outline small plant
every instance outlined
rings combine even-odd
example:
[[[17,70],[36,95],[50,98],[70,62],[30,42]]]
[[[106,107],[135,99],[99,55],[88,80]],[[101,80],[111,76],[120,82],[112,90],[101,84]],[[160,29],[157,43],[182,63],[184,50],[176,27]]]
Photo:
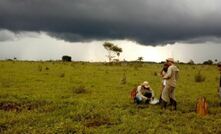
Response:
[[[38,71],[41,72],[42,70],[42,66],[40,64],[38,67]]]
[[[158,75],[156,71],[154,72],[154,76],[157,76]]]
[[[195,82],[204,82],[205,80],[205,75],[204,77],[201,73],[201,71],[197,71],[199,72],[195,75]]]
[[[60,76],[61,78],[65,77],[65,73],[61,73]]]
[[[49,70],[49,67],[46,67],[45,70]]]
[[[121,80],[121,84],[126,84],[127,82],[127,78],[125,73],[123,73],[123,76]]]
[[[78,94],[82,94],[87,92],[87,90],[84,86],[80,86],[78,87],[77,87],[73,89],[73,93]]]

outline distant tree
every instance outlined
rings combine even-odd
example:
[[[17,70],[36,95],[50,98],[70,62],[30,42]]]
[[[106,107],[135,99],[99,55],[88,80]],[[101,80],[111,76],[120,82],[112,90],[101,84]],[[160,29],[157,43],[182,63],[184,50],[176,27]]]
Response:
[[[143,57],[138,57],[137,61],[141,62],[142,60],[143,62]]]
[[[193,60],[191,59],[187,64],[193,65],[194,64],[195,64]]]
[[[216,64],[218,61],[217,59],[214,60]]]
[[[103,45],[105,49],[106,49],[108,53],[108,55],[107,56],[110,63],[115,56],[115,53],[118,57],[118,60],[121,52],[122,52],[122,48],[121,48],[117,46],[112,43],[108,42],[105,42]]]
[[[211,60],[206,60],[208,61],[204,61],[203,64],[208,65],[212,65],[213,63],[213,61]]]
[[[69,62],[71,62],[71,56],[64,55],[63,57],[62,55],[62,61]]]
[[[122,52],[122,48],[118,47],[119,46],[114,45],[112,49],[112,51],[118,56],[118,60],[121,52]]]

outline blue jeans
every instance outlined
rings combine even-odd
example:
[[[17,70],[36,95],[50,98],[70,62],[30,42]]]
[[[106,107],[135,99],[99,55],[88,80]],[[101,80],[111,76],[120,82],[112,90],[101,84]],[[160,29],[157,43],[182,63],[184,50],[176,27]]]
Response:
[[[136,96],[134,101],[135,101],[136,104],[141,104],[142,102],[142,98],[138,96]]]

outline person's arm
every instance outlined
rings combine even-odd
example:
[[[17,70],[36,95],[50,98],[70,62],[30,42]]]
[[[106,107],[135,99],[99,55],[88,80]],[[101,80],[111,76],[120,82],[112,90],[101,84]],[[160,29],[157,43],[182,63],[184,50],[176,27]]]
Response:
[[[155,95],[153,90],[151,89],[153,88],[150,88],[152,94],[152,98],[153,100]]]
[[[169,79],[171,77],[172,73],[172,69],[171,65],[168,69],[167,73],[165,74],[163,78],[165,79]]]
[[[147,97],[146,97],[142,94],[141,89],[143,87],[139,86],[138,85],[137,91],[137,95],[141,97],[142,99],[147,100]]]

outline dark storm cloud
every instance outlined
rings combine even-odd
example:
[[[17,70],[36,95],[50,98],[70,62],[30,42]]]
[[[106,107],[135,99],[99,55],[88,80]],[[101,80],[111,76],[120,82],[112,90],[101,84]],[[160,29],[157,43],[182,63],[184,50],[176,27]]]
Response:
[[[128,39],[137,41],[144,44],[150,44],[154,45],[158,44],[173,43],[177,41],[191,41],[197,38],[199,42],[204,41],[204,37],[212,37],[217,38],[221,37],[221,2],[217,0],[164,0],[89,0],[0,0],[0,28],[15,31],[45,31],[51,36],[69,41],[86,41],[93,40],[116,39]]]

